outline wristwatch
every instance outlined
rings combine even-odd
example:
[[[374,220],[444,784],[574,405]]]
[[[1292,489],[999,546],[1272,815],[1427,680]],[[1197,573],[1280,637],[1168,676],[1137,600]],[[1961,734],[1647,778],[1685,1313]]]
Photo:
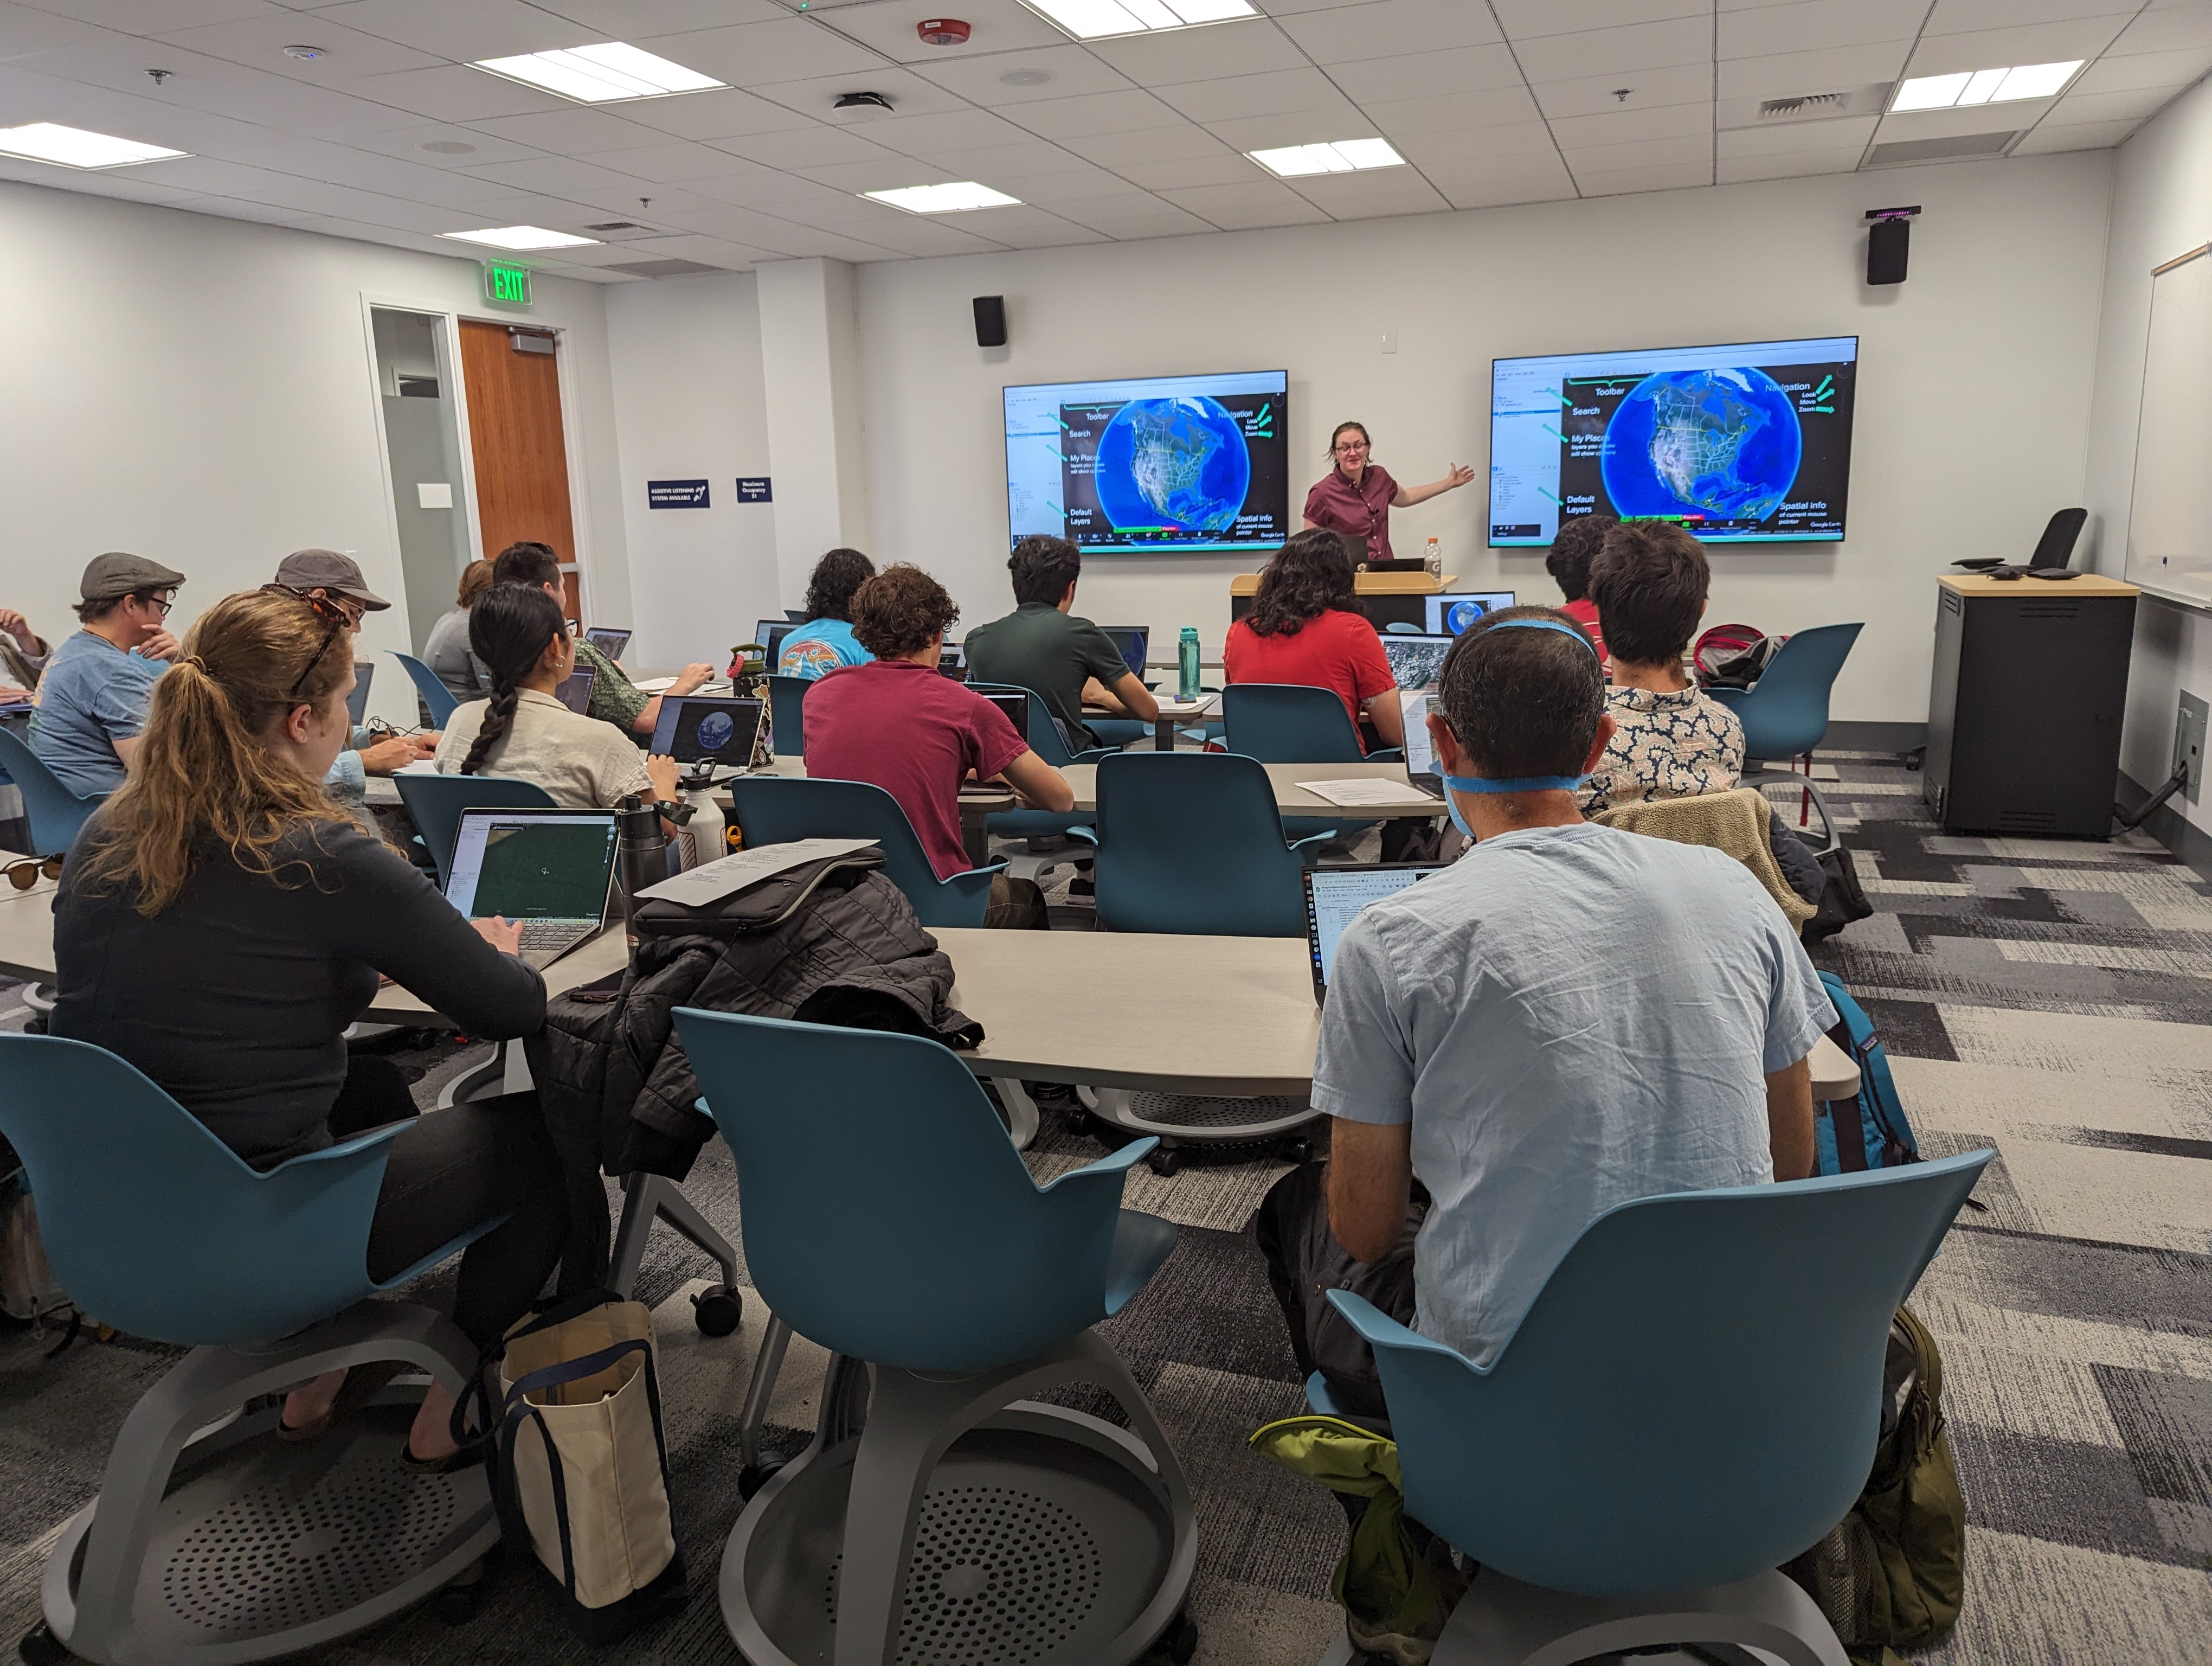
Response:
[[[656,801],[655,809],[662,818],[679,827],[687,824],[695,814],[696,806],[691,803],[673,801],[663,799]]]

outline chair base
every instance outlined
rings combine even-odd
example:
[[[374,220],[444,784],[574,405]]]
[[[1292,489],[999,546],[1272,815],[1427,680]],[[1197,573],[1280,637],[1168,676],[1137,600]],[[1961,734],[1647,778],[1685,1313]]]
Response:
[[[1127,1666],[1175,1629],[1195,1563],[1196,1532],[1191,1496],[1179,1463],[1142,1394],[1109,1346],[1087,1331],[1048,1352],[1006,1367],[950,1381],[833,1359],[814,1444],[770,1480],[738,1518],[723,1557],[719,1589],[730,1636],[750,1666],[881,1666],[893,1659],[949,1665],[1023,1656],[1049,1638],[1052,1656],[1101,1666]],[[1105,1385],[1129,1414],[1132,1432],[1024,1395],[1073,1381]]]
[[[199,1347],[155,1385],[127,1416],[108,1461],[99,1498],[68,1522],[45,1570],[41,1597],[47,1627],[74,1657],[106,1666],[236,1666],[321,1646],[388,1619],[466,1574],[496,1543],[500,1531],[482,1468],[433,1476],[410,1474],[398,1462],[421,1394],[394,1384],[362,1414],[313,1443],[289,1446],[270,1438],[277,1411],[238,1415],[241,1404],[336,1367],[393,1359],[427,1371],[457,1393],[476,1366],[476,1351],[447,1319],[420,1306],[368,1301],[283,1342],[247,1347]]]
[[[1157,1172],[1172,1173],[1179,1160],[1175,1154],[1185,1146],[1233,1146],[1297,1140],[1299,1131],[1327,1119],[1302,1097],[1283,1095],[1252,1097],[1180,1096],[1110,1087],[1079,1088],[1079,1097],[1091,1114],[1114,1129],[1132,1137],[1157,1136],[1162,1144],[1148,1161]],[[1310,1148],[1288,1154],[1301,1162],[1311,1155]]]
[[[1849,1666],[1847,1656],[1829,1624],[1809,1596],[1781,1573],[1769,1571],[1741,1582],[1696,1590],[1620,1598],[1582,1596],[1544,1590],[1487,1570],[1478,1575],[1450,1618],[1432,1656],[1432,1666],[1567,1666],[1592,1658],[1681,1644],[1698,1644],[1729,1659],[1758,1658],[1735,1651],[1752,1651],[1786,1666]]]
[[[1786,768],[1778,768],[1768,763],[1747,760],[1739,779],[1739,785],[1764,788],[1771,785],[1785,785],[1802,790],[1820,815],[1824,836],[1822,843],[1815,848],[1814,854],[1826,854],[1840,848],[1841,840],[1832,810],[1820,789],[1808,775],[1801,775]]]

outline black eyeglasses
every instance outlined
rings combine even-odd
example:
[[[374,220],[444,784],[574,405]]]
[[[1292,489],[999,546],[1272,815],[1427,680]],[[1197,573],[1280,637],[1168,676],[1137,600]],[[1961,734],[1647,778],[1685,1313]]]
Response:
[[[304,603],[328,623],[326,631],[317,648],[285,696],[288,701],[295,698],[334,641],[339,631],[351,628],[352,617],[342,605],[326,597],[314,595],[287,586],[272,583],[261,587],[267,592],[289,596]]]

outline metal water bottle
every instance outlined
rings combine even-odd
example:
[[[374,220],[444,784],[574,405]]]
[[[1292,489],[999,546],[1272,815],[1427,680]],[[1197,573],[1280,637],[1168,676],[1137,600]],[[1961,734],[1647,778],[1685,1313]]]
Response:
[[[627,941],[634,957],[636,944],[635,915],[638,892],[668,878],[667,839],[655,806],[632,793],[624,795],[617,807],[618,853]]]
[[[1200,652],[1198,631],[1194,627],[1184,626],[1180,630],[1178,666],[1178,701],[1188,702],[1197,697],[1200,679]]]

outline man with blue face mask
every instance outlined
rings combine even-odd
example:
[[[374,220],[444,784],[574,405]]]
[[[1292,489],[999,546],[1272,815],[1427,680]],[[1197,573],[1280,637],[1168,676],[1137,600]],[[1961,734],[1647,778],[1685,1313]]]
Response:
[[[1446,660],[1430,726],[1454,821],[1477,842],[1455,865],[1362,910],[1336,948],[1316,1070],[1313,1104],[1334,1117],[1326,1200],[1335,1238],[1359,1261],[1379,1262],[1401,1244],[1416,1177],[1432,1201],[1413,1243],[1412,1322],[1484,1366],[1497,1359],[1558,1262],[1588,1224],[1616,1203],[1656,1194],[1803,1177],[1814,1167],[1814,1118],[1808,1055],[1836,1015],[1790,923],[1746,867],[1718,852],[1584,823],[1575,794],[1612,736],[1600,660],[1587,635],[1554,611],[1522,607],[1489,616],[1462,636]]]

